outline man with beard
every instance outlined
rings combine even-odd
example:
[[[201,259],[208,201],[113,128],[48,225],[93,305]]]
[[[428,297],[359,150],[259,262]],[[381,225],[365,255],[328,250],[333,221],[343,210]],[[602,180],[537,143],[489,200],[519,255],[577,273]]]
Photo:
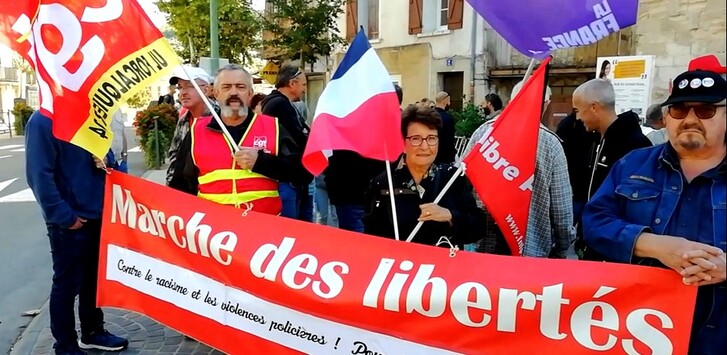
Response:
[[[212,89],[210,76],[201,68],[193,67],[188,67],[184,68],[178,67],[173,74],[169,81],[170,85],[176,85],[176,88],[179,92],[179,97],[182,107],[181,113],[176,126],[168,152],[168,156],[170,163],[167,172],[167,186],[170,183],[175,171],[175,164],[177,157],[177,152],[182,141],[189,131],[190,123],[199,117],[211,115],[202,98],[196,90],[190,80],[194,80],[203,92],[208,96]],[[219,111],[218,105],[216,101],[210,100],[213,106]]]
[[[612,261],[654,266],[673,269],[682,277],[685,285],[698,288],[689,349],[690,354],[723,354],[727,348],[727,296],[725,278],[726,219],[725,204],[727,197],[727,153],[725,100],[727,96],[727,81],[717,73],[696,70],[682,73],[674,80],[672,93],[662,106],[666,106],[665,120],[669,141],[664,144],[631,152],[613,166],[608,176],[586,207],[583,218],[585,240],[588,246]]]
[[[501,98],[496,93],[490,93],[485,96],[485,100],[481,106],[482,112],[485,118],[485,121],[489,121],[497,117],[501,113],[503,108],[503,104]]]
[[[181,144],[177,158],[177,166],[169,186],[214,202],[276,215],[280,214],[282,206],[278,190],[278,182],[300,183],[311,178],[301,163],[300,149],[275,117],[254,114],[249,106],[253,91],[252,76],[239,65],[229,64],[220,69],[215,80],[215,94],[219,101],[221,120],[234,142],[229,142],[218,122],[211,116],[201,117],[193,122],[189,132]],[[235,152],[232,144],[240,148]]]

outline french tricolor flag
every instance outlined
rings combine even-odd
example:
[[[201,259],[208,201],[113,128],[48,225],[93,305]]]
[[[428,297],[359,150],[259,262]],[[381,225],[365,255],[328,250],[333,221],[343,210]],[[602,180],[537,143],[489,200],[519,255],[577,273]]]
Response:
[[[328,158],[333,150],[345,150],[354,151],[364,157],[378,160],[395,161],[404,149],[404,141],[401,134],[401,113],[397,96],[388,72],[371,46],[365,33],[362,29],[354,39],[331,80],[326,86],[318,101],[309,138],[302,160],[304,167],[314,175],[320,175],[328,165]]]

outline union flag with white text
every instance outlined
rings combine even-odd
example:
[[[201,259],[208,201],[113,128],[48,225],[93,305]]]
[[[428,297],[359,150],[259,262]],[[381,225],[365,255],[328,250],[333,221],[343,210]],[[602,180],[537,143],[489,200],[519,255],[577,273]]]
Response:
[[[464,159],[467,168],[466,173],[483,202],[503,233],[513,255],[522,255],[524,247],[531,198],[539,129],[542,112],[549,57],[541,63],[539,67],[525,83],[519,93],[506,107],[489,130]]]
[[[0,9],[0,42],[17,52],[30,63],[35,71],[40,95],[40,109],[43,114],[53,119],[53,133],[59,139],[70,142],[100,157],[105,155],[111,146],[112,134],[110,128],[111,117],[125,100],[151,84],[179,63],[176,55],[169,44],[136,0],[21,0],[5,2]]]

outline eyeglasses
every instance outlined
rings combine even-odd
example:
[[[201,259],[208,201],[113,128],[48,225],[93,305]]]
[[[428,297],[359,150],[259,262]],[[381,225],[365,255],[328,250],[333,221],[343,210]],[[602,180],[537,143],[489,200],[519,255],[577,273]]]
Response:
[[[710,119],[715,116],[718,107],[725,107],[724,103],[723,105],[708,104],[702,104],[694,106],[688,106],[684,104],[676,104],[668,106],[668,111],[671,118],[680,120],[686,118],[691,110],[694,110],[695,115],[700,119]]]
[[[412,146],[416,147],[421,146],[424,141],[426,141],[428,146],[436,146],[438,143],[439,137],[436,135],[430,135],[426,137],[418,136],[413,136],[405,137],[409,142]]]

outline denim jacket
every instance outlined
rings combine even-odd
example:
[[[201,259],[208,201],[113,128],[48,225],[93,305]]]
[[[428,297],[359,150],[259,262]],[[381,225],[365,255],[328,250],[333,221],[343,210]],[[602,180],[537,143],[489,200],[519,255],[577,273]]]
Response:
[[[627,155],[614,166],[609,175],[586,207],[583,215],[584,237],[587,244],[611,261],[665,267],[656,260],[633,257],[633,251],[637,237],[643,232],[666,234],[670,222],[675,216],[684,188],[685,181],[672,147],[668,144],[636,150]],[[727,285],[723,282],[715,285],[701,286],[698,293],[689,354],[723,354],[727,349],[727,296]],[[680,236],[695,241],[711,240],[711,245],[726,250],[727,198],[727,166],[723,160],[720,166],[704,174],[711,177],[711,199],[707,201],[701,200],[690,202],[685,199],[682,203],[709,204],[701,210],[711,210],[711,229],[706,229],[699,235],[684,235]],[[705,217],[697,215],[699,208],[688,210],[695,214],[688,219],[696,222]]]

